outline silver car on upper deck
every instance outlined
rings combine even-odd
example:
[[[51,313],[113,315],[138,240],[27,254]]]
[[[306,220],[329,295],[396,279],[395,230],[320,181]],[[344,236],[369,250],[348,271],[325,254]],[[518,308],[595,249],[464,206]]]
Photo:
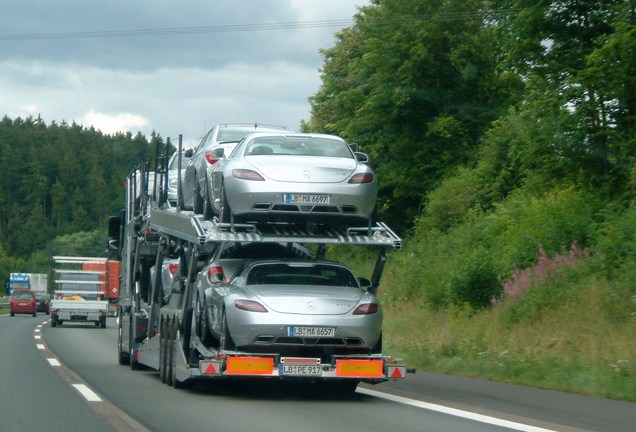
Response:
[[[375,225],[378,185],[375,173],[368,163],[367,154],[353,151],[343,139],[335,135],[316,134],[253,133],[240,142],[231,155],[218,161],[210,171],[209,201],[212,207],[212,212],[218,216],[221,222],[287,222],[333,224],[353,226]]]
[[[191,209],[196,213],[205,215],[209,217],[210,206],[205,200],[207,187],[208,171],[224,154],[229,155],[240,140],[250,133],[262,131],[291,132],[291,130],[283,126],[267,125],[255,123],[224,123],[216,125],[208,131],[194,150],[187,151],[187,155],[191,157],[188,163],[184,165],[183,185],[182,190],[184,208]]]

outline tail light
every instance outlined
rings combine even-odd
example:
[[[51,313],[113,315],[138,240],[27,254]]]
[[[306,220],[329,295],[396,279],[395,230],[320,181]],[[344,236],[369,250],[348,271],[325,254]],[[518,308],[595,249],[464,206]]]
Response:
[[[264,181],[264,179],[260,174],[255,171],[246,169],[235,169],[232,171],[232,175],[236,178],[245,180],[258,181]]]
[[[204,153],[206,161],[211,165],[213,165],[216,163],[221,159],[218,157],[213,156],[212,151],[209,150]]]
[[[223,268],[220,266],[210,266],[207,271],[207,277],[209,282],[212,283],[224,282],[224,277]]]
[[[268,312],[266,308],[258,302],[250,300],[238,299],[240,300],[235,300],[234,305],[239,309],[251,312]]]
[[[370,173],[358,173],[351,177],[348,183],[353,184],[360,184],[369,183],[373,182],[374,178],[374,175]]]
[[[172,276],[173,275],[174,275],[179,265],[179,263],[170,263],[168,266],[168,270]]]
[[[354,310],[353,315],[369,315],[377,313],[379,310],[379,305],[376,303],[366,303],[359,306]]]

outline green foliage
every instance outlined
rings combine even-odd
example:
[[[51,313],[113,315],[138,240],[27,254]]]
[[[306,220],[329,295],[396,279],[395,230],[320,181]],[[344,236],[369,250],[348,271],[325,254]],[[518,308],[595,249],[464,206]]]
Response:
[[[107,242],[108,238],[105,225],[104,227],[93,231],[82,231],[62,236],[55,238],[51,244],[52,255],[75,256],[88,256],[105,257],[107,254]]]
[[[500,203],[491,212],[471,212],[464,222],[443,231],[433,226],[426,214],[419,222],[414,236],[406,241],[404,250],[395,256],[388,269],[382,293],[387,302],[395,304],[418,299],[437,310],[453,305],[468,304],[476,308],[488,306],[492,298],[501,293],[502,281],[507,279],[514,269],[532,266],[537,262],[539,247],[543,246],[548,253],[553,254],[569,248],[574,240],[582,247],[590,243],[590,223],[600,218],[599,211],[604,202],[594,195],[567,187],[558,188],[536,196],[519,190]],[[401,269],[414,269],[405,272]]]
[[[0,122],[0,163],[4,168],[0,183],[0,233],[4,244],[13,256],[27,259],[31,253],[47,248],[53,238],[80,230],[92,230],[104,226],[106,217],[122,207],[124,198],[123,179],[141,159],[150,160],[155,148],[141,135],[121,134],[107,136],[93,129],[86,129],[78,125],[58,124],[54,122],[48,126],[40,119],[11,119],[4,117]]]
[[[473,161],[479,138],[486,128],[508,105],[516,93],[515,79],[495,73],[496,60],[494,39],[489,27],[484,25],[482,1],[446,1],[388,0],[361,9],[354,26],[339,33],[336,46],[323,52],[325,59],[322,75],[322,86],[310,100],[313,118],[303,126],[310,130],[336,133],[360,145],[361,150],[367,152],[380,178],[380,212],[383,218],[401,231],[409,227],[419,208],[424,195],[434,188],[447,171],[463,163]],[[410,11],[406,20],[404,10]]]

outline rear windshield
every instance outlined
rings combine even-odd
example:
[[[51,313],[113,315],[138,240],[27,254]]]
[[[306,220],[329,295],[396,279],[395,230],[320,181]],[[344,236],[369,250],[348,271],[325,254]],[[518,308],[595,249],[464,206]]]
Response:
[[[245,155],[269,155],[322,156],[353,159],[353,155],[350,149],[346,143],[342,141],[334,139],[318,137],[278,136],[264,137],[255,138],[246,149]]]
[[[27,292],[14,292],[12,296],[13,299],[16,300],[29,300],[33,299],[33,293]]]
[[[101,283],[97,274],[87,274],[68,272],[60,274],[59,280],[61,281],[59,284],[59,290],[70,291],[95,291],[96,295],[88,294],[83,294],[80,296],[86,300],[97,300],[98,298],[97,294],[101,292]],[[64,296],[70,296],[70,293],[65,293]]]
[[[345,268],[341,267],[321,264],[317,265],[307,266],[290,265],[289,264],[266,264],[255,266],[250,272],[247,278],[247,285],[296,285],[329,286],[358,287],[357,281],[353,274]]]

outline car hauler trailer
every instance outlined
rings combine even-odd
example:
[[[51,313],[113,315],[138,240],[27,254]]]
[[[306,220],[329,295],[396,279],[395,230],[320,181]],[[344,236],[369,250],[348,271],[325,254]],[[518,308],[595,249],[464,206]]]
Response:
[[[340,390],[353,391],[359,382],[378,383],[392,379],[404,379],[407,372],[415,372],[393,358],[379,353],[333,355],[328,361],[315,357],[307,358],[287,355],[283,352],[243,352],[206,346],[198,336],[193,324],[193,288],[201,263],[201,257],[212,243],[229,241],[246,242],[275,242],[315,244],[317,259],[322,259],[328,244],[376,247],[378,252],[369,290],[376,294],[388,249],[400,249],[402,240],[386,225],[381,222],[372,227],[339,229],[319,226],[305,227],[289,224],[222,224],[216,219],[206,220],[192,212],[167,207],[163,190],[148,192],[148,175],[143,164],[133,170],[127,180],[126,207],[119,216],[110,217],[109,223],[110,249],[119,251],[121,258],[121,276],[117,347],[119,363],[135,369],[142,365],[158,370],[161,381],[177,387],[191,383],[193,379],[239,377],[261,377],[331,383]],[[162,291],[162,265],[165,258],[180,258],[180,263],[171,285],[171,292],[167,300]],[[153,183],[160,186],[164,182],[159,179]]]

